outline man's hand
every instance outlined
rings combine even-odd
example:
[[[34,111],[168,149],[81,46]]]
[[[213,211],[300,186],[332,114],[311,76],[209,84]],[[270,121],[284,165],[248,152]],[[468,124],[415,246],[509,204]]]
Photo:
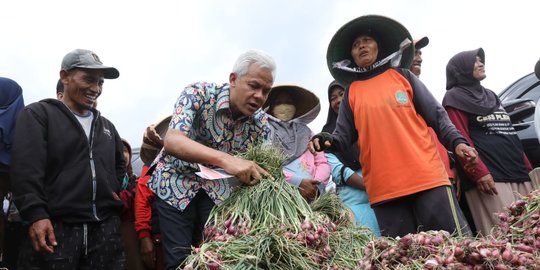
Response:
[[[153,269],[154,269],[155,265],[155,261],[156,261],[154,244],[150,236],[148,236],[141,239],[140,250],[142,260],[147,267]]]
[[[464,168],[466,171],[473,172],[475,171],[477,164],[477,160],[478,152],[473,148],[463,143],[461,143],[456,146],[455,153],[462,159],[466,161]]]
[[[488,174],[484,176],[477,180],[476,185],[479,190],[489,195],[497,195],[498,193],[497,189],[496,188],[495,183],[493,179],[491,174]]]
[[[299,187],[300,194],[307,200],[309,201],[315,199],[316,196],[318,191],[318,187],[319,181],[311,179],[303,179],[300,184]]]
[[[223,168],[226,172],[230,174],[235,176],[241,182],[251,186],[258,184],[261,179],[265,177],[273,179],[273,177],[265,170],[253,161],[246,160],[237,157],[231,156],[227,163]]]
[[[30,225],[29,230],[29,234],[34,250],[38,252],[43,252],[52,253],[54,252],[54,248],[57,244],[55,237],[54,230],[50,219],[42,219],[37,221],[36,221]]]

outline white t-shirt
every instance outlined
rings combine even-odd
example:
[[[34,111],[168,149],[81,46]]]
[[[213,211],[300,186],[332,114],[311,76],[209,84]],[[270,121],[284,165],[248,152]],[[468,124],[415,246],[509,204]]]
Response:
[[[89,141],[90,137],[89,139],[91,128],[91,126],[93,118],[93,113],[90,111],[87,112],[89,113],[85,116],[81,116],[75,113],[73,113],[80,123],[83,128],[88,139]]]

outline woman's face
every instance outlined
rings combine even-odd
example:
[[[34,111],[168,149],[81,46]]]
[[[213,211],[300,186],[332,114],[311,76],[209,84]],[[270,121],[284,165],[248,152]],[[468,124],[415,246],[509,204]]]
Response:
[[[483,63],[481,62],[481,58],[478,56],[476,56],[476,60],[474,64],[473,75],[473,77],[479,81],[480,81],[486,78],[485,67]]]
[[[366,35],[359,35],[354,41],[352,45],[351,51],[351,55],[354,61],[358,67],[365,67],[369,66],[375,62],[377,58],[378,52],[378,44],[373,38]]]
[[[343,97],[344,91],[344,89],[338,86],[336,86],[331,90],[330,101],[330,106],[335,113],[338,114],[339,114],[339,109],[341,101]]]
[[[296,108],[294,104],[294,100],[289,93],[282,91],[276,95],[271,106],[270,111],[271,115],[283,121],[287,121],[292,120],[296,112]]]
[[[126,160],[126,165],[130,163],[131,161],[131,156],[129,151],[127,147],[124,146],[123,152],[124,158],[125,162]]]

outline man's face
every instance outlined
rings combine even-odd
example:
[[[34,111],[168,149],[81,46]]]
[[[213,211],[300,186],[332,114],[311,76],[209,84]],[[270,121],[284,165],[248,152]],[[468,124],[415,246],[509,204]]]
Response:
[[[415,52],[412,64],[409,69],[410,69],[410,71],[418,77],[420,76],[421,72],[421,65],[423,60],[422,58],[422,54],[421,50],[415,50]]]
[[[351,48],[351,55],[354,61],[358,67],[365,67],[369,66],[375,62],[377,58],[378,52],[378,45],[376,41],[371,37],[364,35],[359,35],[354,41]]]
[[[273,77],[271,71],[265,68],[261,68],[256,64],[251,64],[247,73],[241,77],[238,77],[235,73],[231,73],[229,78],[230,86],[230,107],[234,117],[236,118],[242,115],[249,116],[253,115],[253,113],[263,106],[266,100],[273,84]]]
[[[84,69],[76,69],[78,68],[68,71],[61,71],[60,75],[64,86],[64,95],[62,101],[74,112],[84,115],[88,110],[94,106],[102,91],[104,79],[102,70]]]

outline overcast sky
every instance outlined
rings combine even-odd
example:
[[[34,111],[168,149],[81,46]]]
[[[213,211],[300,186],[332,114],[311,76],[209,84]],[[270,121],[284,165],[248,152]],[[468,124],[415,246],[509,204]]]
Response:
[[[0,31],[0,76],[12,78],[22,86],[26,105],[44,98],[55,98],[55,87],[59,74],[61,60],[66,53],[77,48],[90,49],[98,55],[105,65],[114,66],[121,72],[117,80],[106,80],[103,92],[98,101],[98,109],[114,123],[120,134],[135,147],[140,146],[145,126],[173,112],[173,106],[180,92],[187,84],[198,81],[225,83],[238,55],[249,49],[263,50],[273,56],[277,64],[276,83],[295,83],[313,91],[320,97],[322,108],[320,115],[310,126],[317,133],[324,125],[328,108],[326,90],[332,79],[326,65],[326,50],[331,37],[342,25],[359,16],[373,14],[388,16],[402,23],[414,37],[429,36],[430,44],[422,50],[424,60],[421,79],[440,102],[445,92],[445,68],[448,61],[456,53],[481,47],[485,49],[487,78],[482,82],[484,86],[498,93],[515,80],[533,71],[534,65],[540,56],[537,1],[481,1],[477,0],[431,1],[297,0],[250,1],[246,0],[211,1],[120,1],[116,0],[70,1],[14,1],[0,0]]]

